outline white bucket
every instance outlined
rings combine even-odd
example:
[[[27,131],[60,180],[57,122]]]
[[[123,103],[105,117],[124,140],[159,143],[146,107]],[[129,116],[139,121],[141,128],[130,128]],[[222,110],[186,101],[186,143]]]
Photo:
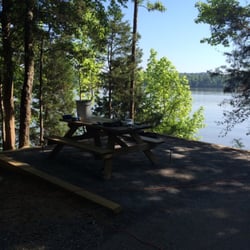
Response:
[[[77,116],[82,120],[84,120],[90,118],[92,114],[91,109],[91,101],[89,100],[77,100],[76,102],[77,112]]]

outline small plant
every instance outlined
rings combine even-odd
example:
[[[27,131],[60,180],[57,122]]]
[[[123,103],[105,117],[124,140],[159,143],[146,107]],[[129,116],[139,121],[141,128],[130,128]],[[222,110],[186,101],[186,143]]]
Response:
[[[240,138],[236,138],[231,141],[232,145],[234,148],[238,148],[241,149],[245,147],[243,143],[242,144],[242,139]]]

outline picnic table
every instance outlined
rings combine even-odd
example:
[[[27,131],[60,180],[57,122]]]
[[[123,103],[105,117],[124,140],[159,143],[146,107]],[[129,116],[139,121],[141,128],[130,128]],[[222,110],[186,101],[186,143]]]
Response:
[[[104,179],[110,179],[112,174],[112,160],[115,155],[122,154],[126,154],[132,152],[142,151],[151,162],[155,164],[156,159],[151,149],[165,141],[161,138],[148,136],[148,134],[143,131],[152,127],[147,124],[124,125],[121,121],[99,117],[94,117],[94,116],[87,119],[78,121],[72,120],[62,120],[63,122],[67,122],[69,129],[64,136],[50,136],[46,138],[49,143],[56,144],[50,154],[50,157],[54,157],[62,150],[65,145],[81,149],[82,150],[93,154],[97,158],[101,158],[104,163]],[[81,133],[77,132],[81,129]]]

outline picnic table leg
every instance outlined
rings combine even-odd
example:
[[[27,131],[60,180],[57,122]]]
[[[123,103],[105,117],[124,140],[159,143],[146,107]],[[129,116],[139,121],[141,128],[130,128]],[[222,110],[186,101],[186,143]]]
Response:
[[[157,161],[155,156],[151,150],[149,149],[145,149],[147,150],[143,150],[144,153],[151,162],[151,163],[155,164]],[[134,138],[134,140],[138,143],[142,143],[143,141],[140,136],[136,133],[131,133],[132,138]]]
[[[49,158],[53,158],[56,155],[63,149],[64,145],[62,144],[57,144],[51,152],[49,156]],[[65,137],[72,137],[73,133],[74,134],[78,127],[74,126],[70,126],[70,128],[66,133],[64,136]]]
[[[155,155],[153,154],[151,150],[145,150],[143,151],[144,153],[151,162],[151,163],[155,164],[157,160],[156,159]]]
[[[111,178],[112,174],[112,163],[113,159],[112,158],[112,154],[108,155],[104,158],[104,173],[103,171],[104,179],[106,179],[107,180]],[[115,145],[114,139],[113,135],[109,134],[108,133],[108,137],[107,148],[112,149],[110,150],[114,151]]]
[[[50,160],[52,158],[59,153],[62,149],[64,145],[62,144],[57,144],[54,148],[49,155]]]
[[[109,179],[111,178],[112,174],[112,157],[104,159],[104,179],[108,180]]]

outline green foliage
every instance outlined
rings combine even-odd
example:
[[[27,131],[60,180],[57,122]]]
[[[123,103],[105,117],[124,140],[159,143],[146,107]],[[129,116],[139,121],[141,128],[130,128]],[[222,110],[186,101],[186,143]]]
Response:
[[[95,114],[104,115],[108,117],[116,117],[123,118],[128,110],[130,97],[129,86],[131,77],[131,70],[134,66],[131,62],[131,45],[132,39],[131,32],[131,28],[128,22],[123,20],[123,15],[119,6],[113,1],[108,8],[107,12],[108,16],[106,54],[105,58],[106,62],[101,78],[102,83],[101,94],[96,103]],[[141,55],[140,51],[137,51],[137,62],[139,62]]]
[[[157,1],[153,3],[149,2],[147,2],[147,7],[148,11],[154,11],[156,10],[162,12],[166,11],[166,7],[159,1]]]
[[[62,134],[65,129],[58,121],[63,113],[74,113],[75,101],[74,91],[77,86],[72,84],[78,82],[78,76],[79,68],[72,68],[72,57],[81,65],[81,80],[84,90],[92,89],[92,86],[100,82],[98,77],[100,72],[100,54],[103,50],[106,40],[106,15],[103,1],[84,1],[80,0],[60,1],[45,1],[36,1],[34,13],[35,25],[33,32],[34,44],[35,70],[34,86],[33,93],[30,93],[33,99],[32,110],[31,133],[31,137],[33,144],[39,142],[38,135],[40,128],[39,120],[40,90],[39,86],[42,84],[43,98],[42,102],[45,134],[51,133]],[[11,3],[10,24],[12,37],[11,46],[14,53],[12,57],[15,87],[14,92],[15,103],[16,125],[18,131],[19,119],[20,92],[23,82],[23,68],[25,55],[23,43],[24,37],[23,18],[24,20],[25,2],[13,0]],[[42,74],[42,80],[38,75]],[[121,0],[120,3],[127,2]],[[1,74],[0,78],[2,79],[2,71]]]
[[[143,77],[144,85],[144,97],[137,111],[136,119],[140,121],[148,121],[155,125],[154,131],[157,132],[189,139],[194,139],[198,129],[204,126],[203,122],[204,120],[202,108],[195,112],[191,116],[192,106],[192,98],[187,79],[184,77],[180,77],[175,68],[165,56],[159,60],[156,59],[157,53],[151,49],[151,54]]]
[[[107,24],[107,20],[104,16],[100,20],[98,13],[90,8],[85,10],[83,19],[82,23],[80,22],[73,35],[72,43],[73,47],[72,52],[72,62],[74,66],[76,74],[75,81],[74,81],[77,87],[77,92],[80,100],[83,99],[94,99],[98,89],[100,81],[100,73],[103,66],[103,61],[101,57],[105,50],[106,38],[107,30],[106,26]],[[102,14],[104,15],[104,11]]]
[[[198,128],[202,126],[202,120],[201,109],[191,116],[191,99],[189,87],[185,78],[180,77],[166,57],[157,62],[156,56],[153,52],[146,72],[140,75],[139,66],[142,54],[140,48],[135,49],[136,54],[135,61],[131,62],[131,51],[132,37],[130,24],[122,20],[123,16],[116,1],[112,0],[107,13],[103,5],[103,1],[84,1],[80,0],[60,1],[36,1],[34,36],[35,75],[33,93],[30,93],[33,99],[32,108],[31,139],[33,144],[37,144],[39,140],[39,130],[44,128],[45,135],[52,134],[63,134],[66,128],[63,124],[58,122],[62,114],[68,113],[75,114],[75,105],[76,89],[82,98],[94,98],[96,89],[101,87],[102,97],[96,101],[98,105],[97,113],[103,115],[114,117],[124,118],[129,108],[131,97],[130,85],[132,77],[136,83],[134,88],[136,109],[138,120],[146,120],[162,121],[154,130],[187,138],[192,138]],[[13,4],[11,24],[13,56],[13,67],[15,87],[14,93],[16,108],[20,103],[20,91],[23,81],[23,66],[25,55],[23,43],[24,35],[23,28],[24,4],[15,0]],[[147,4],[148,10],[165,11],[165,7],[159,2]],[[16,117],[19,117],[19,110],[15,109]],[[124,6],[127,1],[117,1]],[[81,95],[83,92],[91,95],[89,96]],[[131,72],[136,72],[133,78]],[[19,126],[18,119],[15,127]],[[44,126],[40,125],[43,120]]]
[[[79,47],[83,45],[76,45],[75,48],[75,52],[79,53],[77,57],[74,57],[72,61],[74,66],[75,75],[74,80],[74,85],[77,90],[77,93],[79,97],[79,100],[90,100],[94,99],[95,96],[98,90],[100,81],[100,73],[103,66],[103,63],[96,60],[96,54],[95,52],[91,53],[84,57],[79,51]]]
[[[225,81],[226,79],[225,77],[220,75],[213,76],[212,77],[210,73],[206,73],[202,72],[203,73],[180,73],[180,77],[184,77],[184,75],[187,79],[191,88],[214,88],[223,89],[225,85]]]
[[[210,25],[211,31],[211,37],[202,39],[202,42],[207,42],[212,45],[216,45],[221,44],[225,46],[229,46],[231,41],[232,42],[238,39],[241,34],[242,30],[249,26],[249,7],[244,7],[240,6],[239,1],[235,0],[207,0],[207,3],[201,2],[197,2],[195,6],[196,6],[199,12],[198,16],[195,23],[206,23]]]
[[[241,138],[236,138],[238,139],[234,139],[230,142],[232,143],[232,147],[241,149],[244,148],[244,145]]]
[[[64,52],[57,50],[57,44],[54,44],[50,49],[48,53],[44,57],[44,62],[43,77],[42,93],[43,115],[44,121],[45,135],[53,134],[58,135],[62,135],[65,131],[66,127],[61,123],[58,122],[61,118],[63,114],[75,114],[75,106],[73,81],[74,77],[70,60],[65,57],[66,52]],[[32,143],[37,143],[38,136],[39,118],[39,90],[40,86],[38,78],[35,79],[33,106],[32,110],[33,116],[33,121],[32,125],[34,134],[32,134],[32,138],[37,139]]]
[[[227,78],[224,91],[233,93],[232,98],[229,103],[232,107],[231,111],[224,113],[225,120],[221,123],[225,126],[226,133],[232,129],[237,123],[241,123],[249,119],[250,115],[249,109],[250,105],[250,61],[249,57],[250,53],[250,46],[249,42],[250,34],[250,5],[242,6],[240,5],[239,1],[233,0],[208,0],[207,3],[198,2],[196,6],[200,12],[196,21],[198,23],[206,23],[210,25],[211,37],[201,40],[212,45],[217,45],[221,44],[228,47],[230,45],[233,51],[225,53],[227,59],[228,65],[219,68],[212,74],[223,75]]]

